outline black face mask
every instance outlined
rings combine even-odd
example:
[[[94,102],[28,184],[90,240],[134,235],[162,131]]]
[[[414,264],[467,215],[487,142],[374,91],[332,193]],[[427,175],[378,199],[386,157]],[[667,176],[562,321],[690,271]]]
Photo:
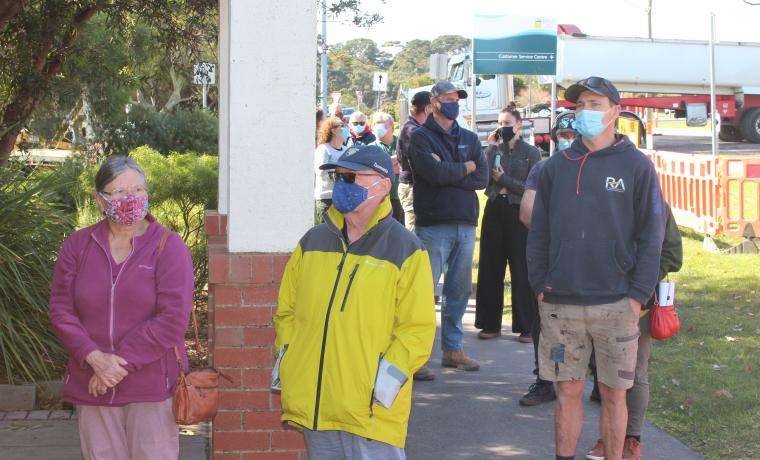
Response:
[[[505,126],[507,127],[503,127],[499,128],[498,134],[499,138],[503,139],[504,142],[508,142],[512,140],[515,136],[514,128],[511,126]]]

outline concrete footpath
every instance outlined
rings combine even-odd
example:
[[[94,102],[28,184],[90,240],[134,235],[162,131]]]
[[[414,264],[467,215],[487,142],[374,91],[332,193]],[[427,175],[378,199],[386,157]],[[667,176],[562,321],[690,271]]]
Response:
[[[50,418],[42,420],[41,411],[31,411],[24,418],[22,413],[0,413],[3,419],[0,423],[0,460],[82,460],[76,417],[70,419],[60,416],[65,411],[55,411],[59,417]],[[207,450],[209,433],[209,428],[208,424],[188,427],[182,427],[180,431],[180,460],[204,460],[208,458]]]
[[[467,372],[445,369],[440,366],[440,351],[437,337],[431,367],[438,375],[434,382],[415,382],[415,396],[406,449],[408,460],[476,458],[554,459],[554,429],[553,425],[554,403],[531,407],[522,407],[517,402],[535,379],[533,375],[533,348],[531,344],[518,343],[514,334],[503,335],[499,338],[485,341],[477,339],[474,326],[474,310],[471,306],[465,316],[465,351],[482,364],[480,372]],[[701,458],[679,441],[647,423],[642,437],[644,458],[649,460],[660,459],[696,459]],[[582,459],[598,438],[599,405],[588,400],[591,387],[589,383],[586,390],[584,426],[576,457]],[[505,325],[503,330],[510,331],[509,325]]]

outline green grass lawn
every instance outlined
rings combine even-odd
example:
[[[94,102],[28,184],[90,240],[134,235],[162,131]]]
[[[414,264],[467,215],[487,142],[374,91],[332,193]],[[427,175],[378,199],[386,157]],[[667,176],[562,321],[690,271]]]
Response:
[[[760,458],[760,298],[760,255],[719,255],[703,251],[701,236],[684,230],[684,264],[682,270],[670,277],[676,282],[676,302],[681,320],[681,333],[665,341],[655,341],[650,364],[650,380],[651,398],[648,419],[708,458]],[[505,331],[511,318],[508,284],[505,294]],[[477,280],[477,270],[480,227],[476,244],[473,283]],[[479,193],[481,201],[481,220],[485,197]]]
[[[676,283],[676,302],[681,320],[681,332],[667,341],[655,343],[650,366],[651,403],[647,418],[708,458],[760,458],[760,302],[756,293],[760,290],[760,255],[719,255],[703,251],[700,237],[685,232],[684,243],[684,267],[671,277]]]

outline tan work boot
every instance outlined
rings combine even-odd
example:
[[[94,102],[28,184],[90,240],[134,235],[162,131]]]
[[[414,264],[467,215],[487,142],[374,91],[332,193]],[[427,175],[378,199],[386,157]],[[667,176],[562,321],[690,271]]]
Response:
[[[426,366],[424,366],[414,373],[413,379],[417,381],[431,381],[435,379],[435,375],[433,371]]]
[[[447,367],[456,368],[467,371],[478,371],[481,365],[476,361],[470,358],[462,351],[444,351],[443,354],[441,363],[443,367]]]

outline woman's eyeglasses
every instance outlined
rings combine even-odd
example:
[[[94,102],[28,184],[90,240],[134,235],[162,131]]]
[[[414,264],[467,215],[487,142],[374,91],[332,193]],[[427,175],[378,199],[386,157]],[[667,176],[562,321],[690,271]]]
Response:
[[[145,186],[135,186],[135,187],[119,189],[115,189],[109,192],[103,191],[104,192],[99,192],[102,197],[109,199],[118,199],[124,197],[128,195],[145,195],[149,192]]]

